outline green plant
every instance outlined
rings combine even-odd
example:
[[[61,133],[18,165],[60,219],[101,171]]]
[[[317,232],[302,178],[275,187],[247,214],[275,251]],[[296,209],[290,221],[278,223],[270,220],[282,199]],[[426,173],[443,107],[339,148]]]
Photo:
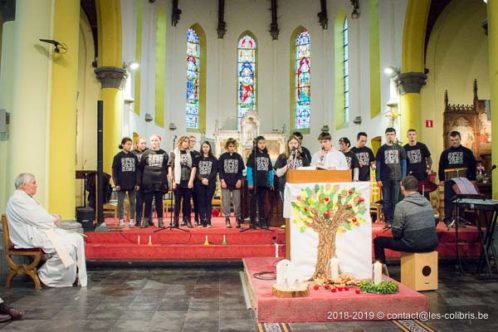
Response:
[[[374,282],[370,280],[364,280],[366,281],[361,281],[358,286],[363,293],[387,294],[393,294],[398,292],[398,284],[394,281],[383,281],[378,284],[374,284]]]

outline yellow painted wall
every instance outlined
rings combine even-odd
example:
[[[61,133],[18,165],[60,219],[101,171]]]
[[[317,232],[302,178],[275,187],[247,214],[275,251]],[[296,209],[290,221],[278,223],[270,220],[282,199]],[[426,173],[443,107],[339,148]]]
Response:
[[[64,219],[75,219],[75,189],[76,123],[76,106],[78,61],[80,4],[78,0],[54,0],[54,39],[63,41],[67,46],[67,53],[53,53],[51,110],[50,119],[50,146],[49,169],[49,210],[58,212]]]
[[[438,165],[439,157],[444,145],[442,134],[443,130],[444,90],[448,89],[450,104],[472,104],[473,98],[473,81],[475,77],[478,81],[480,99],[489,99],[489,91],[488,40],[480,24],[486,16],[486,6],[480,1],[453,0],[446,8],[437,21],[430,37],[427,53],[426,67],[429,69],[427,85],[422,88],[421,96],[422,124],[427,119],[434,120],[434,128],[428,128],[422,127],[420,135],[428,146],[433,156],[434,165]],[[401,133],[406,140],[406,133]]]

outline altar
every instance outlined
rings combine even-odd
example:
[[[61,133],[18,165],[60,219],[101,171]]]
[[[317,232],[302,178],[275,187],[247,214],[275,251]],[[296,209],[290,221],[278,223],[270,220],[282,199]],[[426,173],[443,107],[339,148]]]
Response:
[[[275,162],[279,155],[285,151],[286,136],[282,131],[264,132],[260,132],[260,119],[257,113],[253,111],[249,111],[242,119],[240,125],[240,130],[229,130],[216,128],[214,133],[215,141],[215,146],[214,150],[216,157],[218,157],[225,152],[225,147],[226,141],[230,138],[236,139],[237,143],[236,151],[240,154],[245,162],[246,162],[253,148],[253,142],[256,137],[261,136],[265,138],[268,151],[273,164]]]

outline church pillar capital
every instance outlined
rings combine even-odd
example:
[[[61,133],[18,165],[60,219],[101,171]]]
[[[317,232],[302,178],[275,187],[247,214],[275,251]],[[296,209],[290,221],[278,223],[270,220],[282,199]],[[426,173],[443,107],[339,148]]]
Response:
[[[108,66],[102,66],[104,67],[99,67],[95,69],[95,71],[97,78],[101,84],[103,88],[109,88],[122,89],[124,83],[127,76],[126,70],[121,68]]]
[[[425,73],[419,72],[407,72],[405,73],[401,73],[396,77],[396,81],[399,87],[400,94],[413,93],[420,93],[422,86],[426,85],[427,76]]]

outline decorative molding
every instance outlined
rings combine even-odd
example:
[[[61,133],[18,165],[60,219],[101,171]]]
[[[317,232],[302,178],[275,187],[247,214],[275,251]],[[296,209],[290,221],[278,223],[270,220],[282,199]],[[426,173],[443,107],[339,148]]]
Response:
[[[278,22],[277,19],[278,5],[277,0],[271,0],[271,4],[272,20],[269,31],[271,35],[273,40],[278,40],[279,32]]]
[[[122,68],[105,66],[103,67],[99,67],[95,69],[95,73],[97,77],[103,88],[111,88],[122,89],[124,83],[127,76],[126,70]]]
[[[218,0],[218,24],[217,28],[218,38],[222,40],[227,30],[226,29],[226,22],[224,21],[225,1],[226,0]]]
[[[172,26],[175,26],[175,28],[178,22],[179,22],[182,11],[178,6],[179,0],[173,0],[172,7],[171,21]]]
[[[400,94],[413,93],[420,93],[422,86],[426,84],[427,76],[425,73],[419,72],[408,72],[406,73],[400,73],[396,78],[396,82],[398,85]]]
[[[320,25],[321,25],[323,30],[327,30],[328,28],[328,21],[327,4],[327,0],[320,0],[321,10],[317,15],[318,16]]]
[[[360,7],[359,0],[350,0],[351,2],[352,7],[353,5],[353,10],[351,14],[351,18],[355,19],[359,18],[361,12]]]

